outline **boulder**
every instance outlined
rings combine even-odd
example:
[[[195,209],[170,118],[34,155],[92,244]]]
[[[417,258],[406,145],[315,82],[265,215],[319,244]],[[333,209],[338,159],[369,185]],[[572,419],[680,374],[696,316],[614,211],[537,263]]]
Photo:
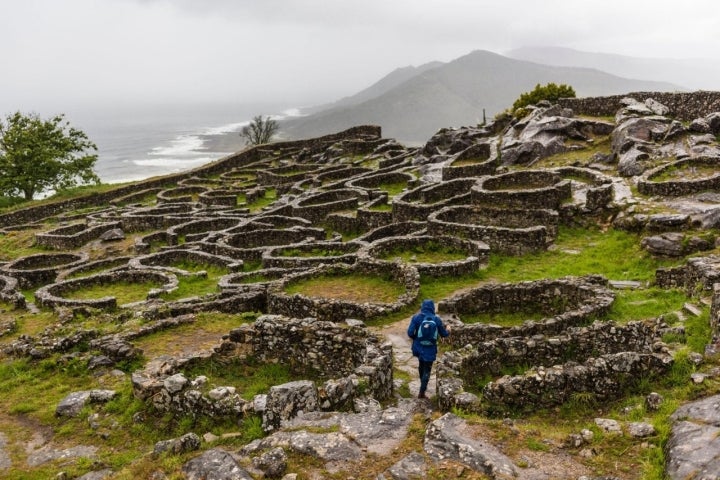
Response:
[[[684,253],[684,240],[685,236],[681,233],[677,232],[667,232],[662,234],[643,238],[641,242],[641,247],[654,255],[669,257],[681,257]]]
[[[652,392],[646,396],[645,401],[645,406],[647,410],[652,411],[657,411],[660,407],[664,401],[664,398],[659,394],[655,392]]]
[[[387,475],[394,480],[409,480],[417,478],[426,478],[427,470],[427,463],[424,456],[417,452],[412,452],[390,467],[386,472]]]
[[[73,392],[69,394],[57,405],[55,415],[60,416],[75,417],[79,415],[81,411],[88,402],[107,402],[116,396],[116,392],[112,390],[90,390],[88,391],[83,391]]]
[[[670,479],[699,479],[720,478],[720,395],[715,395],[707,398],[686,404],[678,408],[670,417],[673,422],[666,449],[666,473]]]
[[[118,228],[114,228],[105,232],[99,237],[101,241],[106,242],[123,240],[125,239],[125,235],[122,229]]]
[[[240,466],[236,459],[229,452],[219,449],[211,449],[185,463],[181,469],[187,480],[252,480],[250,474]]]
[[[314,382],[307,380],[301,380],[271,387],[266,400],[265,410],[263,416],[262,428],[267,432],[274,430],[280,426],[282,422],[293,418],[302,412],[309,412],[317,410],[319,406],[318,392]]]
[[[643,438],[655,435],[657,433],[654,427],[648,423],[642,422],[632,422],[627,425],[628,431],[631,437],[638,438]]]
[[[711,129],[709,123],[703,118],[695,118],[690,124],[688,128],[690,132],[704,134],[710,133]]]
[[[155,455],[167,452],[174,454],[180,454],[200,449],[201,439],[194,433],[188,433],[178,438],[160,441],[155,444],[153,452]]]
[[[467,424],[464,420],[451,413],[447,413],[431,423],[426,431],[424,441],[424,450],[432,458],[438,461],[445,459],[449,459],[457,461],[476,471],[497,479],[510,479],[518,476],[518,469],[509,457],[505,455],[494,446],[489,443],[471,437]]]
[[[595,418],[594,421],[597,426],[602,430],[608,433],[615,433],[620,434],[622,433],[622,429],[619,422],[613,419]]]
[[[264,453],[258,457],[255,457],[252,462],[254,467],[260,470],[264,473],[264,478],[281,478],[287,469],[287,455],[283,449],[279,447],[276,447]]]
[[[714,135],[720,135],[720,112],[713,112],[705,117],[704,119],[709,126],[709,132]]]

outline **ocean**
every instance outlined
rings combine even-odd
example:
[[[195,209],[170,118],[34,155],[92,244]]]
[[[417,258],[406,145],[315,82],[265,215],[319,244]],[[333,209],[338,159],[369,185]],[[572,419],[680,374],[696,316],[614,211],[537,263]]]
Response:
[[[73,127],[83,130],[98,147],[98,160],[95,165],[95,171],[104,183],[115,183],[142,180],[150,177],[184,171],[212,161],[244,148],[244,141],[239,135],[239,131],[256,115],[269,115],[277,119],[300,115],[300,110],[277,104],[258,104],[254,105],[214,105],[94,108],[82,109],[66,113],[66,118]],[[223,141],[211,141],[223,135]]]

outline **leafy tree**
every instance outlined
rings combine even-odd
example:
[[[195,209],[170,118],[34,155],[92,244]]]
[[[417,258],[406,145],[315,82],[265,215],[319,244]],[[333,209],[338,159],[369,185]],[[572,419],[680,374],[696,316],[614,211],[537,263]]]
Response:
[[[512,110],[514,115],[520,110],[530,105],[534,105],[543,100],[554,102],[560,98],[577,97],[573,87],[563,84],[558,85],[554,83],[549,83],[542,87],[539,83],[532,91],[521,94],[519,98],[512,104]]]
[[[4,122],[0,119],[0,195],[13,196],[23,195],[26,200],[31,200],[37,194],[47,189],[63,190],[80,184],[101,183],[93,169],[98,155],[89,152],[98,150],[96,145],[90,141],[85,133],[72,127],[64,119],[64,115],[59,115],[46,120],[41,119],[37,114],[24,114],[17,112],[7,116]]]
[[[268,116],[263,118],[261,115],[254,117],[250,124],[242,128],[240,135],[246,139],[246,144],[255,145],[269,143],[272,138],[279,128],[278,122]]]

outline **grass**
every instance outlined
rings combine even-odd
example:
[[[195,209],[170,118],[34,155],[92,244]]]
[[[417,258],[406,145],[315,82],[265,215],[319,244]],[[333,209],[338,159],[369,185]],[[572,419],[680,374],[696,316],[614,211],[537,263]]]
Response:
[[[278,199],[277,190],[273,188],[266,190],[264,196],[247,205],[251,213],[256,213],[260,211],[265,207],[270,205]]]
[[[488,158],[484,158],[479,157],[475,158],[468,158],[454,161],[450,166],[453,167],[459,167],[464,166],[475,165],[479,164],[488,160]]]
[[[701,165],[683,164],[685,165],[669,167],[663,170],[661,174],[652,178],[651,181],[658,182],[677,180],[695,180],[704,178],[708,178],[718,173],[717,168],[710,165]]]
[[[488,268],[484,270],[483,279],[488,281],[505,282],[513,282],[546,278],[558,278],[570,275],[580,276],[591,274],[600,274],[611,280],[632,280],[646,282],[653,280],[656,268],[680,265],[684,260],[668,260],[655,258],[639,247],[640,240],[637,235],[619,230],[607,230],[560,227],[555,246],[552,250],[516,257],[500,255],[491,255]]]
[[[146,300],[148,292],[152,289],[160,287],[161,283],[152,281],[142,282],[134,282],[120,281],[109,284],[102,284],[90,286],[67,293],[64,298],[84,300],[99,299],[105,297],[115,297],[118,305],[121,305]]]
[[[297,281],[287,286],[285,292],[291,295],[299,294],[311,297],[329,298],[354,302],[390,303],[396,301],[405,291],[404,286],[390,279],[358,273],[351,273],[344,275],[326,275]]]
[[[43,247],[35,246],[35,235],[39,230],[32,229],[26,230],[13,231],[6,233],[0,233],[0,260],[5,261],[9,261],[14,260],[20,257],[40,253],[46,253],[49,251]]]
[[[386,191],[389,197],[391,198],[399,194],[406,189],[407,185],[407,181],[403,181],[399,182],[395,182],[381,183],[379,186],[380,189]]]
[[[520,325],[527,320],[537,321],[549,316],[537,311],[524,311],[522,312],[486,312],[469,315],[463,315],[459,318],[466,324],[479,323],[493,324],[507,327]]]
[[[685,293],[679,290],[666,290],[655,287],[633,290],[621,290],[616,292],[616,298],[612,306],[608,318],[622,323],[631,320],[653,319],[670,312],[681,310],[683,305],[687,300]]]
[[[367,209],[371,211],[387,212],[391,212],[392,210],[392,204],[390,204],[384,203],[386,204],[380,204],[369,207]]]
[[[540,160],[533,165],[533,168],[541,168],[569,166],[579,163],[589,163],[592,156],[597,153],[606,154],[611,153],[611,141],[610,136],[602,136],[594,139],[594,142],[585,148],[570,151],[553,155],[549,157]]]
[[[350,252],[329,248],[316,247],[311,249],[289,248],[278,250],[279,255],[282,257],[300,257],[304,258],[323,257],[333,257],[345,255]]]
[[[421,245],[416,245],[406,248],[398,248],[390,250],[380,257],[381,259],[390,260],[398,258],[407,263],[437,263],[464,260],[470,255],[462,250],[451,246],[447,246],[435,241],[428,241]]]
[[[210,348],[220,342],[222,336],[243,324],[254,321],[258,314],[247,312],[239,315],[214,312],[201,312],[197,314],[194,322],[163,330],[142,337],[132,342],[142,350],[145,358],[152,359],[162,355],[175,355]]]
[[[208,377],[208,389],[220,386],[234,386],[243,399],[251,400],[256,394],[267,393],[271,386],[283,384],[299,378],[294,378],[289,365],[277,363],[261,363],[255,359],[251,357],[244,360],[237,359],[230,362],[221,364],[210,360],[194,367],[184,372],[189,379],[202,375]]]

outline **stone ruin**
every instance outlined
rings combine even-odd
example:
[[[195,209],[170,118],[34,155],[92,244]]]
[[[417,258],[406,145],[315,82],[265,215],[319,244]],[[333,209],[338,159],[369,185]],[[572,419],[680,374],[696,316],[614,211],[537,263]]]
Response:
[[[379,127],[360,127],[317,139],[254,147],[185,173],[152,179],[90,196],[39,205],[0,215],[1,233],[34,231],[36,252],[0,265],[0,300],[15,309],[53,308],[62,321],[33,336],[17,333],[17,325],[0,325],[3,354],[39,358],[71,352],[103,367],[144,358],[134,342],[151,333],[188,324],[201,312],[258,313],[256,322],[229,331],[215,347],[183,356],[148,359],[131,377],[135,395],[160,411],[181,415],[239,418],[259,414],[265,432],[273,432],[308,413],[338,410],[363,411],[369,401],[386,401],[394,396],[392,347],[364,325],[390,313],[404,311],[419,300],[422,279],[474,274],[495,254],[518,256],[552,249],[561,226],[606,224],[645,235],[644,248],[657,255],[679,255],[715,247],[702,233],[718,225],[716,212],[705,209],[662,215],[638,211],[628,186],[610,171],[635,179],[640,194],[659,197],[699,196],[700,201],[718,203],[716,174],[710,171],[720,158],[718,116],[706,111],[688,126],[671,119],[658,102],[623,100],[615,123],[577,118],[567,105],[531,107],[527,118],[483,126],[441,130],[421,148],[406,147],[381,137]],[[614,296],[607,279],[596,276],[506,284],[484,284],[439,302],[440,312],[452,327],[451,347],[437,362],[437,402],[444,412],[456,408],[485,413],[557,406],[582,393],[603,401],[619,397],[627,385],[640,376],[663,375],[673,358],[660,336],[670,328],[660,320],[618,324],[606,318]],[[289,364],[294,380],[248,399],[234,385],[218,385],[210,378],[186,373],[211,361],[226,366],[249,361]],[[394,301],[363,301],[288,292],[290,286],[323,278],[338,279],[351,275],[375,276],[398,286],[402,292]],[[711,326],[717,338],[720,299],[717,260],[711,256],[689,259],[684,266],[657,270],[656,285],[712,294]],[[591,146],[601,135],[610,137],[610,152],[569,166],[539,168],[538,163],[554,154]],[[114,297],[83,298],[83,290],[99,286],[148,285],[144,300],[119,306]],[[217,275],[215,291],[177,300],[165,299],[185,278]],[[462,258],[431,263],[401,259],[398,252],[430,249],[439,244]],[[119,331],[109,334],[101,328],[67,332],[74,318],[101,314],[115,319]],[[527,321],[512,327],[497,326],[479,314],[527,313]],[[591,102],[577,102],[578,108],[601,108]],[[691,172],[691,178],[679,178],[677,172]],[[143,319],[140,328],[130,318]]]

